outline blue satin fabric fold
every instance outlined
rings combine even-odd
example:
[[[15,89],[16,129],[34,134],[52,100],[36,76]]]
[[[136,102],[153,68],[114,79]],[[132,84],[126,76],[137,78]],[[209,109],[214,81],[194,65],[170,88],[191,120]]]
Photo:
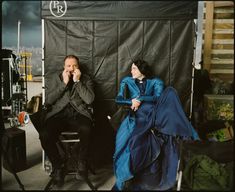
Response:
[[[154,125],[156,129],[162,133],[173,136],[191,136],[195,139],[199,139],[198,135],[197,134],[189,121],[186,116],[184,111],[183,110],[181,102],[177,94],[175,89],[172,87],[167,87],[163,92],[159,99],[155,108],[155,111],[153,111],[153,117],[152,117],[155,121]]]
[[[114,163],[113,165],[114,169],[114,173],[116,177],[116,184],[117,188],[121,190],[123,187],[125,181],[131,179],[133,176],[130,170],[130,152],[128,144],[131,134],[132,133],[135,126],[135,118],[129,115],[123,121],[119,128],[116,136],[116,140],[115,153],[113,157],[114,159]]]
[[[196,132],[187,118],[182,108],[181,103],[175,89],[171,87],[167,87],[158,98],[155,102],[143,102],[137,111],[134,116],[128,115],[119,128],[116,137],[116,145],[114,157],[114,171],[116,178],[115,188],[118,190],[122,190],[126,181],[133,178],[132,187],[133,190],[169,190],[175,183],[179,154],[177,142],[177,139],[192,140],[200,139],[199,138]],[[154,130],[155,134],[151,131]]]

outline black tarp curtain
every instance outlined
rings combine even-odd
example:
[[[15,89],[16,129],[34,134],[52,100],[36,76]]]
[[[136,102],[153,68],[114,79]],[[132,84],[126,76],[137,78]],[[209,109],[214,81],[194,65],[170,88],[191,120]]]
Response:
[[[102,138],[109,137],[109,131],[106,130],[107,124],[105,123],[107,115],[112,115],[117,109],[114,100],[117,94],[120,82],[123,77],[130,74],[130,68],[133,60],[139,58],[146,60],[151,66],[154,74],[164,80],[166,86],[170,85],[174,87],[178,92],[185,111],[189,115],[192,74],[193,49],[195,34],[195,28],[193,20],[197,17],[197,1],[179,1],[66,1],[67,7],[67,12],[63,17],[57,18],[52,15],[49,8],[51,1],[41,1],[41,13],[45,23],[44,30],[44,39],[45,43],[44,52],[45,84],[47,84],[47,77],[57,70],[63,70],[63,58],[68,54],[76,54],[80,59],[81,65],[92,78],[95,84],[95,92],[96,96],[94,104],[94,113],[97,114],[96,122],[98,130],[102,130]]]

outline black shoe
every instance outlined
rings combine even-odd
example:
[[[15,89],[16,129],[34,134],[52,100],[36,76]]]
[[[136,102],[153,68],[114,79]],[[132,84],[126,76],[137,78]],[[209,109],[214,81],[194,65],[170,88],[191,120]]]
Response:
[[[57,185],[59,187],[63,186],[64,182],[65,174],[65,168],[66,167],[62,166],[61,167],[53,169],[53,170],[50,176],[53,178],[53,183]]]
[[[124,191],[128,191],[131,190],[132,186],[132,180],[129,180],[125,181],[123,189]]]
[[[78,161],[78,167],[77,174],[79,174],[81,176],[87,176],[88,174],[88,172],[87,161],[81,160],[82,161]]]

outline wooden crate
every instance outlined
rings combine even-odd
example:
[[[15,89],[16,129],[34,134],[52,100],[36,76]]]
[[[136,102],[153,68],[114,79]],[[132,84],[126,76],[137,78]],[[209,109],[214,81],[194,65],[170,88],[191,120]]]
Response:
[[[217,120],[234,120],[234,109],[233,105],[234,101],[234,96],[232,95],[211,95],[207,94],[205,95],[204,96],[204,121]]]
[[[205,1],[204,13],[203,30],[203,48],[202,52],[203,56],[203,64],[204,62],[203,68],[208,70],[212,78],[219,78],[225,81],[230,81],[234,79],[234,1]]]

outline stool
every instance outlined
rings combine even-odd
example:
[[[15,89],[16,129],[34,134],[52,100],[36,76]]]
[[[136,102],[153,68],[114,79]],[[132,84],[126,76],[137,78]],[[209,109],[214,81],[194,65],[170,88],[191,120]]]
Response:
[[[92,190],[96,190],[96,188],[91,182],[88,177],[88,174],[87,176],[83,175],[79,175],[77,169],[78,171],[78,159],[76,158],[80,155],[79,154],[78,152],[78,156],[72,154],[74,153],[72,153],[74,145],[77,144],[78,149],[79,148],[80,140],[79,133],[77,132],[61,132],[61,134],[59,138],[58,146],[60,150],[64,153],[66,165],[66,171],[65,176],[68,175],[75,175],[76,180],[77,179],[82,178],[88,185],[91,189]],[[49,190],[53,182],[53,178],[51,178],[44,190]],[[93,170],[90,167],[88,162],[88,171],[89,171],[94,174],[95,174]]]

